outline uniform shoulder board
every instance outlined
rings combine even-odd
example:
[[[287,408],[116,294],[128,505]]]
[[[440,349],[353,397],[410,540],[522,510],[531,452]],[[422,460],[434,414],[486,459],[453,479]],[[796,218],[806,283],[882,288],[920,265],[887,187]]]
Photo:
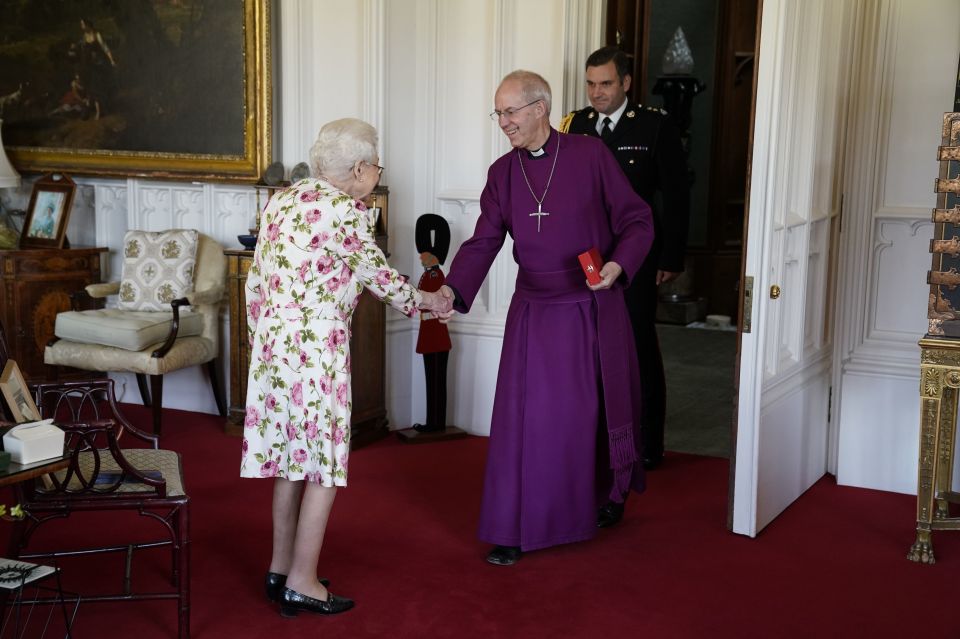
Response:
[[[661,108],[652,106],[644,106],[643,108],[648,111],[655,112],[653,113],[658,113],[665,116],[668,115],[667,111]]]
[[[578,111],[572,111],[562,118],[559,124],[558,129],[561,133],[568,133],[571,124],[573,119],[577,112]]]

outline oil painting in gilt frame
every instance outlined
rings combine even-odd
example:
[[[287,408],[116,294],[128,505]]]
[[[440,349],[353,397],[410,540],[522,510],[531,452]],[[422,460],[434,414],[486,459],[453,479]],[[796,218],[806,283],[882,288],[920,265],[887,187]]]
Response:
[[[15,166],[23,171],[235,181],[256,181],[271,156],[271,97],[269,0],[4,0],[0,32],[0,117],[4,122],[4,143]]]

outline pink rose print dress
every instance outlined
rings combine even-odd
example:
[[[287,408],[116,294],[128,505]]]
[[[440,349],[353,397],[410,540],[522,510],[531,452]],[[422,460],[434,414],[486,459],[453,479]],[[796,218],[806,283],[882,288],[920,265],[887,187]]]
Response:
[[[421,294],[390,266],[374,240],[374,231],[364,205],[322,179],[307,178],[274,195],[263,210],[255,255],[246,280],[247,318],[251,349],[241,469],[241,477],[282,477],[291,480],[307,480],[326,486],[346,486],[351,417],[351,383],[349,345],[351,317],[364,288],[408,317],[416,314]]]

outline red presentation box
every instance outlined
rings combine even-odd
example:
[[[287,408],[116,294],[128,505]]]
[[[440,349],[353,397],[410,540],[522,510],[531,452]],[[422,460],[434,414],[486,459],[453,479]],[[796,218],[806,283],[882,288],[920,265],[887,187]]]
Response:
[[[589,283],[593,285],[599,284],[602,280],[600,275],[600,271],[603,265],[603,261],[599,253],[598,249],[595,247],[577,256]]]

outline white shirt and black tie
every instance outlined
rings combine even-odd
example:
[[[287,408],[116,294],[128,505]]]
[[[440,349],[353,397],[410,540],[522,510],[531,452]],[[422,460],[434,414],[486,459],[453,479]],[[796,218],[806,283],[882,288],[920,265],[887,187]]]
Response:
[[[615,128],[619,120],[625,111],[627,106],[627,100],[624,100],[618,109],[608,115],[598,113],[599,117],[597,122],[596,129],[602,140],[606,140]]]

